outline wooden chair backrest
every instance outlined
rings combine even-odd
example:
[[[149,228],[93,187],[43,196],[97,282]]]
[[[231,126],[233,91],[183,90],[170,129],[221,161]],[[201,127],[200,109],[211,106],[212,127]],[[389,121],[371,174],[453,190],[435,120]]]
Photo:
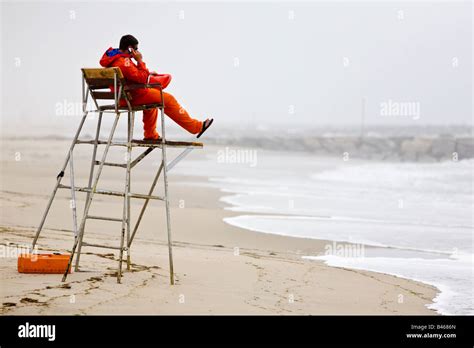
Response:
[[[121,71],[118,67],[113,67],[109,68],[82,68],[83,75],[92,96],[96,100],[110,99],[115,100],[115,94],[108,89],[114,85],[115,78],[117,82],[117,89],[121,86],[125,86],[125,80],[123,75]],[[99,91],[107,88],[108,91]]]

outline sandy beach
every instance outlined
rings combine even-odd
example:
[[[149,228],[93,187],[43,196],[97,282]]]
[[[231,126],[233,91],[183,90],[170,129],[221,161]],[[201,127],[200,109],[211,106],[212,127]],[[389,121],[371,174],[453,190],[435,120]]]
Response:
[[[302,314],[437,314],[428,308],[438,290],[429,285],[379,273],[330,267],[319,261],[301,259],[303,255],[323,253],[328,241],[287,237],[249,231],[226,224],[222,219],[238,214],[224,209],[227,204],[219,200],[223,193],[213,188],[188,185],[190,182],[207,179],[170,173],[171,208],[176,285],[170,287],[168,276],[168,252],[166,238],[164,206],[161,202],[153,202],[146,214],[131,250],[132,269],[124,272],[122,284],[116,283],[117,254],[105,249],[84,248],[81,258],[81,271],[72,273],[65,283],[61,283],[61,275],[35,275],[18,273],[15,251],[29,245],[42,215],[70,142],[62,140],[16,140],[9,138],[3,140],[1,157],[1,190],[0,245],[5,252],[0,259],[0,273],[2,278],[0,287],[1,311],[3,315],[48,314]],[[40,251],[68,252],[73,243],[71,211],[69,207],[70,191],[63,190],[58,195],[40,238],[38,246]],[[120,224],[109,222],[88,222],[84,239],[91,243],[119,244]],[[96,214],[120,217],[122,210],[122,199],[102,196],[97,198]],[[78,148],[75,155],[76,185],[85,185],[89,164],[89,148]],[[140,164],[132,175],[132,192],[145,192],[153,176],[153,166],[140,168]],[[100,187],[120,189],[123,182],[124,170],[115,168],[105,168]],[[139,200],[132,204],[132,216],[136,217],[141,206]],[[195,158],[206,155],[209,148],[191,154]],[[83,208],[82,203],[78,205],[80,213]],[[84,195],[78,195],[83,203]]]

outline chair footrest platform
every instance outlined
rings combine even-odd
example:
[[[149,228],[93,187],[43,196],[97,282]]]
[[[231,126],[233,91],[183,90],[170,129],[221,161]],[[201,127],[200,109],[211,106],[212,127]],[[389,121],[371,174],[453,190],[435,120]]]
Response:
[[[165,140],[166,147],[175,147],[180,148],[187,147],[202,148],[204,143],[199,142],[195,142],[177,141]],[[161,148],[163,144],[162,140],[132,140],[131,145],[133,147],[159,147]],[[94,145],[96,140],[77,140],[75,144],[89,144]],[[127,142],[111,142],[111,146],[121,146],[128,147]],[[97,144],[100,145],[105,145],[108,143],[105,141],[98,141]]]

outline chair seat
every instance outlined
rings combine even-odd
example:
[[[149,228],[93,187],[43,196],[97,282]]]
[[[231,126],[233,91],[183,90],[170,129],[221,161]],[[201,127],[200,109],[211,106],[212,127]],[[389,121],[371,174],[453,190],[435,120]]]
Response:
[[[162,107],[162,104],[157,103],[159,104],[150,104],[138,105],[132,106],[132,111],[140,111],[150,109],[158,108]],[[115,105],[101,105],[103,106],[99,106],[99,110],[101,111],[110,110],[115,110]],[[121,111],[129,111],[128,106],[120,106],[117,108]]]

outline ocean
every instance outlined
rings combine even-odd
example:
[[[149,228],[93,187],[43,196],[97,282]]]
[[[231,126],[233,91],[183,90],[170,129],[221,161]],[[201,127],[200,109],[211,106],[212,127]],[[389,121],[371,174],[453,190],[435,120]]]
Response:
[[[415,280],[435,286],[441,291],[429,307],[442,314],[474,314],[473,277],[473,185],[474,159],[440,161],[431,163],[371,161],[344,157],[319,157],[309,153],[299,152],[271,151],[221,146],[201,157],[197,156],[182,162],[174,169],[177,173],[209,176],[209,181],[203,185],[219,188],[224,194],[221,200],[228,204],[227,209],[240,214],[225,219],[226,223],[255,232],[277,234],[300,238],[311,238],[329,241],[324,253],[316,255],[303,255],[305,259],[323,261],[330,266],[375,271]],[[352,243],[356,248],[343,248],[344,242]]]

